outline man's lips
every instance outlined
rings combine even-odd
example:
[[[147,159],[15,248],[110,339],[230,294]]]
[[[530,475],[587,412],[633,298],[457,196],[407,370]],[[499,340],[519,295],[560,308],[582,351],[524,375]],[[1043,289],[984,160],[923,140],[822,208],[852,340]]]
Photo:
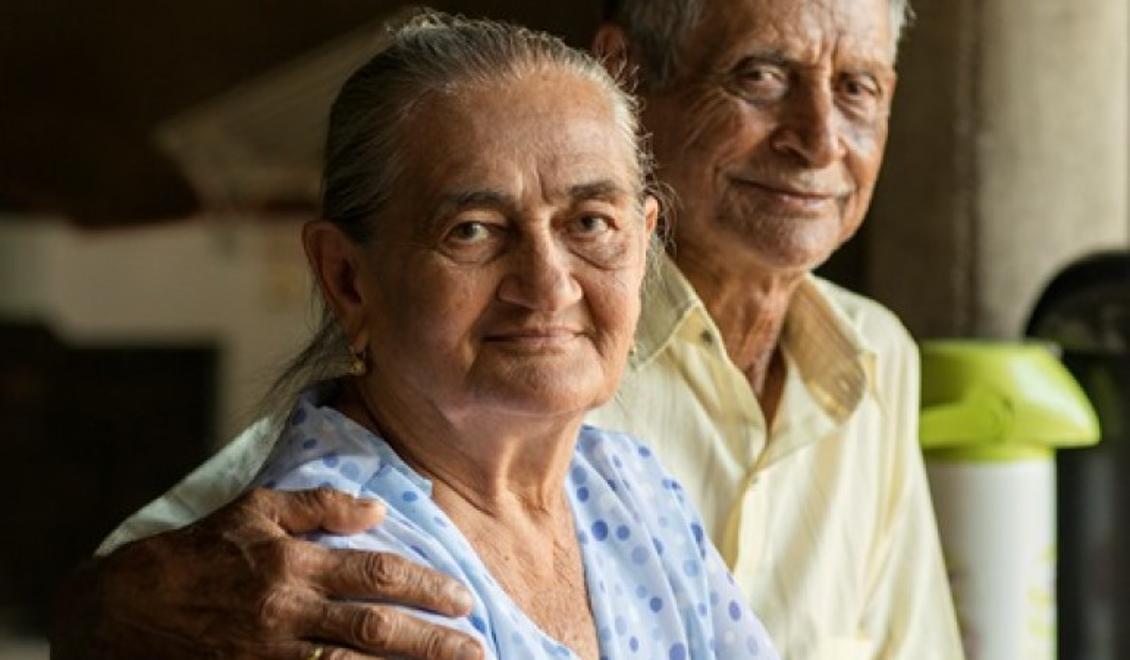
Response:
[[[849,196],[850,192],[836,187],[823,188],[807,186],[800,186],[786,183],[768,182],[745,178],[737,178],[736,181],[741,184],[752,187],[787,200],[803,203],[818,204],[824,202]]]

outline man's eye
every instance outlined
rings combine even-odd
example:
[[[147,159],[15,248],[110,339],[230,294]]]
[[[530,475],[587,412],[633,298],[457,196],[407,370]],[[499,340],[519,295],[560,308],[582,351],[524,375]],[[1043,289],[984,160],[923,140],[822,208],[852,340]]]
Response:
[[[880,95],[878,87],[873,80],[865,77],[855,76],[849,76],[842,79],[839,86],[842,94],[849,98],[855,99],[876,98]]]
[[[450,230],[449,237],[454,240],[461,243],[477,243],[486,240],[490,234],[490,230],[485,223],[474,221],[461,222]]]
[[[773,69],[769,67],[761,66],[749,69],[742,74],[743,79],[747,82],[754,83],[761,83],[772,82],[780,80],[780,75]]]
[[[575,232],[582,235],[596,235],[608,231],[611,227],[607,219],[596,215],[584,215],[577,218],[573,223]]]
[[[788,77],[786,73],[781,67],[767,64],[753,64],[739,70],[737,76],[737,86],[740,94],[757,100],[776,99],[782,95],[788,84]]]

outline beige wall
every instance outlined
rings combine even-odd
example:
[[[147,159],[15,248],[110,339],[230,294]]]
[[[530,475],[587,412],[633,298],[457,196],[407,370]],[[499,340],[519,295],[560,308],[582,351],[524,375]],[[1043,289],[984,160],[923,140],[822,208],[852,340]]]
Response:
[[[1127,3],[1123,0],[920,0],[914,4],[920,16],[903,47],[889,153],[871,218],[868,275],[871,291],[898,313],[919,336],[966,335],[1001,338],[1018,336],[1037,296],[1050,277],[1067,262],[1099,248],[1130,246],[1130,219],[1127,201],[1128,98]]]

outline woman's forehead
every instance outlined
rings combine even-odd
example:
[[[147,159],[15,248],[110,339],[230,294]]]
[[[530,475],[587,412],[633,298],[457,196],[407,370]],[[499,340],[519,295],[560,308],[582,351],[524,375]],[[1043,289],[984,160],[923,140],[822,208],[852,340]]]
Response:
[[[488,183],[497,186],[533,176],[546,185],[564,190],[593,181],[614,181],[626,188],[638,188],[638,168],[633,137],[618,112],[614,98],[594,82],[576,75],[549,72],[448,89],[445,93],[428,95],[415,109],[405,125],[406,174],[429,181],[428,188],[467,188]]]

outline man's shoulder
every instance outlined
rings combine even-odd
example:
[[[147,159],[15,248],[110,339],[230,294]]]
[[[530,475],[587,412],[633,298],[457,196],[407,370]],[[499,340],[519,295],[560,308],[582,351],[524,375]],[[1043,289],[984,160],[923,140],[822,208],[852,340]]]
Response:
[[[880,357],[909,351],[916,354],[916,346],[909,332],[896,314],[877,301],[847,289],[828,280],[814,276],[811,281],[816,288],[858,334],[861,340]]]
[[[217,453],[159,498],[149,503],[120,524],[101,544],[95,554],[99,556],[108,554],[126,543],[187,525],[213,512],[236,496],[249,485],[270,451],[273,426],[268,419],[260,419],[242,432]]]

